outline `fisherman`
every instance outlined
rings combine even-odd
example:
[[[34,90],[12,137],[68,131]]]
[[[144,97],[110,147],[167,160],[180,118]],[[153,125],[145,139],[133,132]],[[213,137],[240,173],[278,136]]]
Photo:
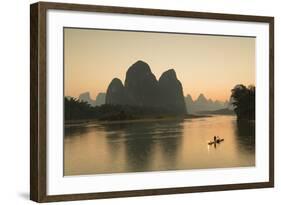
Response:
[[[214,137],[214,143],[216,143],[216,141],[217,137],[215,135]]]
[[[214,145],[216,148],[216,144],[220,144],[223,140],[224,141],[223,137],[222,139],[218,136],[214,136],[213,139],[213,141],[208,142],[208,145]]]
[[[214,136],[214,143],[219,143],[220,141],[220,140],[219,136]]]

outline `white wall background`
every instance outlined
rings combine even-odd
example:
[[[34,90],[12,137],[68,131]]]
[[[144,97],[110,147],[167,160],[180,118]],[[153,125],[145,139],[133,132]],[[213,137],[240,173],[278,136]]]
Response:
[[[1,2],[0,13],[1,30],[0,35],[0,94],[1,98],[0,105],[0,161],[1,165],[0,174],[0,204],[18,204],[22,205],[34,203],[28,200],[29,196],[29,4],[36,1],[18,0],[7,0]],[[275,95],[275,157],[276,170],[275,168],[276,185],[274,189],[245,190],[203,193],[170,195],[168,196],[156,196],[98,200],[94,201],[65,202],[60,204],[95,204],[100,205],[121,204],[125,205],[138,204],[202,204],[236,204],[276,204],[280,201],[281,189],[280,169],[281,141],[279,137],[281,133],[280,122],[281,113],[280,106],[281,96],[279,90],[281,86],[280,71],[280,56],[281,14],[279,0],[169,0],[85,0],[71,0],[73,1],[59,0],[62,2],[67,2],[108,5],[182,10],[215,12],[257,15],[264,15],[275,16]]]

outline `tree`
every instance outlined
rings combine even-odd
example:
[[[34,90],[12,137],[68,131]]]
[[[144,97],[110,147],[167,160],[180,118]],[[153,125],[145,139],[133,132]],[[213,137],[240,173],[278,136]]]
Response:
[[[87,102],[81,101],[74,98],[66,98],[65,96],[64,100],[64,104],[65,108],[64,114],[65,120],[85,119],[88,119],[93,118],[94,110]]]
[[[232,92],[231,97],[233,102],[232,103],[233,107],[234,105],[234,110],[237,116],[237,120],[255,120],[255,86],[251,85],[247,87],[245,85],[239,84],[240,85],[236,85],[231,91]]]

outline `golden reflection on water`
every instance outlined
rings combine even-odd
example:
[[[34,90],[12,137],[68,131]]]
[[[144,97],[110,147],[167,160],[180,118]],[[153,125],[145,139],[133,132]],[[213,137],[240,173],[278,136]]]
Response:
[[[97,123],[82,127],[77,127],[65,128],[64,149],[64,175],[76,175],[127,172],[176,170],[183,169],[221,168],[230,167],[255,166],[255,140],[254,123],[237,124],[235,116],[214,116],[209,118],[203,118],[184,120],[133,122],[112,123],[106,124]],[[208,145],[208,141],[213,140],[214,135],[224,138],[224,141],[219,144],[213,145]]]

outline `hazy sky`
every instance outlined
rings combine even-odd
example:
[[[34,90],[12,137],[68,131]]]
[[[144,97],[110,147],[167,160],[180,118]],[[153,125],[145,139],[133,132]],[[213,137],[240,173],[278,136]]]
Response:
[[[241,37],[212,36],[208,35],[173,34],[123,31],[111,31],[87,29],[78,29],[64,28],[65,54],[65,95],[68,96],[78,97],[81,92],[89,91],[93,100],[99,92],[106,92],[107,87],[115,76],[124,82],[127,69],[138,60],[142,60],[148,63],[152,71],[158,80],[164,71],[172,68],[175,69],[178,78],[181,82],[183,87],[184,95],[189,94],[195,99],[200,93],[204,93],[206,97],[214,99],[223,100],[229,99],[231,89],[237,84],[255,84],[255,38]]]

